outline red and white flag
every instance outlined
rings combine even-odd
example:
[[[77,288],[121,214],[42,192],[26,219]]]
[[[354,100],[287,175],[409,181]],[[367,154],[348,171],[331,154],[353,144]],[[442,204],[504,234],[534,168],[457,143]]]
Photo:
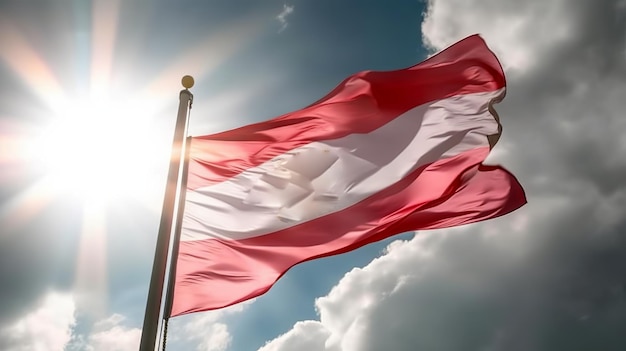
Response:
[[[405,231],[455,226],[501,216],[522,206],[526,201],[523,189],[514,177],[501,167],[482,164],[500,135],[501,127],[491,105],[505,97],[505,78],[499,62],[480,37],[476,35],[465,39],[421,63],[409,68],[386,72],[364,71],[349,77],[325,97],[310,106],[268,121],[217,134],[192,138],[185,207],[176,269],[172,316],[224,307],[264,294],[290,267],[307,260],[342,253]]]

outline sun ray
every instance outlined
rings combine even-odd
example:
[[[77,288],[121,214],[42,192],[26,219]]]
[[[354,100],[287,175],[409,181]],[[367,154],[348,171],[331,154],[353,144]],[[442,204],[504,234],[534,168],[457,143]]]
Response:
[[[35,95],[53,109],[67,99],[66,96],[59,82],[44,60],[21,34],[15,25],[7,18],[1,15],[0,20],[0,46],[3,48],[0,51],[0,58],[25,82]]]
[[[29,90],[28,99],[38,99],[37,106],[16,111],[28,117],[8,116],[20,130],[0,128],[0,166],[19,164],[23,172],[33,179],[39,174],[44,174],[0,206],[0,221],[3,229],[19,228],[39,214],[55,199],[68,199],[74,203],[84,202],[83,230],[77,262],[76,288],[85,292],[87,302],[99,297],[106,291],[105,246],[107,231],[105,224],[106,209],[112,204],[118,205],[131,201],[158,213],[163,195],[172,130],[165,128],[161,118],[165,107],[169,108],[176,98],[173,88],[177,90],[182,74],[193,74],[198,81],[215,71],[261,32],[266,24],[266,18],[255,13],[216,32],[200,37],[189,50],[173,56],[172,64],[146,82],[138,84],[131,72],[119,72],[116,63],[121,0],[94,0],[89,11],[83,4],[74,15],[79,16],[80,28],[75,28],[75,49],[65,61],[73,63],[64,71],[62,66],[52,66],[46,60],[46,50],[33,45],[38,37],[29,37],[21,22],[0,15],[0,59]],[[244,98],[234,91],[231,97],[221,96],[223,105],[236,104]],[[15,173],[2,169],[0,180],[19,180]],[[115,85],[121,75],[133,90]],[[79,84],[71,85],[73,79],[79,79]],[[91,13],[91,24],[86,23]]]
[[[92,199],[85,202],[84,208],[82,229],[76,265],[74,288],[77,302],[77,308],[81,311],[88,312],[93,319],[102,319],[105,315],[107,310],[108,300],[107,289],[106,234],[107,236],[103,204],[96,199]]]
[[[27,151],[30,140],[26,134],[22,131],[24,128],[22,123],[17,123],[10,117],[0,116],[0,183],[16,177],[19,170],[19,166],[26,161],[25,149]]]
[[[244,47],[246,43],[253,39],[263,26],[263,18],[257,15],[253,15],[232,23],[219,31],[210,35],[201,41],[195,42],[192,49],[183,53],[175,60],[173,64],[166,68],[147,85],[143,93],[151,95],[155,94],[160,95],[165,93],[169,94],[172,86],[177,86],[183,74],[191,74],[198,82],[231,57],[238,50]]]
[[[92,98],[98,96],[107,96],[112,70],[119,15],[120,0],[97,0],[93,2],[92,20],[93,18],[91,45],[91,86],[90,91]]]
[[[19,193],[0,207],[0,223],[2,223],[3,231],[7,233],[19,227],[30,220],[52,201],[57,194],[55,190],[54,181],[52,177],[48,175],[38,180],[33,184]]]

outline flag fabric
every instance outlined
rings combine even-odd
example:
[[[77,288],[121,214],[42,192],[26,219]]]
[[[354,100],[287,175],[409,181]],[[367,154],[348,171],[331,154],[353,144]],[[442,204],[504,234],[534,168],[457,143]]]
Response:
[[[501,167],[482,165],[501,132],[501,124],[491,105],[504,97],[506,84],[503,71],[497,59],[478,35],[466,38],[411,68],[385,72],[367,71],[350,76],[325,97],[310,106],[268,121],[216,134],[192,138],[183,222],[176,267],[172,316],[224,307],[264,294],[290,267],[307,260],[342,253],[402,232],[455,226],[497,217],[517,209],[526,202],[524,191],[513,175]]]

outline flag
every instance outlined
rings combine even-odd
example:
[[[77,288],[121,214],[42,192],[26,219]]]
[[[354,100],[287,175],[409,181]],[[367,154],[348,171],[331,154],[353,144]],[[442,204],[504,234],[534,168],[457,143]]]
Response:
[[[216,134],[192,138],[183,222],[176,267],[172,316],[224,307],[264,294],[290,267],[304,261],[342,253],[405,231],[455,226],[501,216],[522,206],[526,201],[523,189],[511,173],[500,167],[482,164],[500,135],[501,126],[491,104],[501,101],[505,93],[505,78],[499,62],[480,37],[475,34],[412,67],[388,72],[364,71],[349,77],[322,99],[307,107],[267,121]]]

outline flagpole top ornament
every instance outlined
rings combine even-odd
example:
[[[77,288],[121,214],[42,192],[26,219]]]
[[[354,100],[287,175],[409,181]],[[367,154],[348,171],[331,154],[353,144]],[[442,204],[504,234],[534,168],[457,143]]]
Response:
[[[185,75],[181,80],[181,82],[184,88],[189,89],[194,86],[194,79],[193,77],[189,75]]]

